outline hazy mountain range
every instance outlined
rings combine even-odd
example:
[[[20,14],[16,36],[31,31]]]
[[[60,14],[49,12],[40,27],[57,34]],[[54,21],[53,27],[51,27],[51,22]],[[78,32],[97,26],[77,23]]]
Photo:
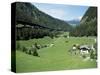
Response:
[[[66,22],[73,26],[79,25],[80,24],[80,20],[78,19],[72,19],[74,20],[70,20]]]

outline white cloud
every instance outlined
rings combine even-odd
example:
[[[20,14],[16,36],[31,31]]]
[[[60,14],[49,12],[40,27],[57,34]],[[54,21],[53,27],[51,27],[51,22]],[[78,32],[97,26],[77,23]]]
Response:
[[[59,9],[40,9],[47,14],[52,16],[56,18],[63,19],[64,19],[64,18],[67,14],[68,13],[63,10]]]
[[[78,19],[81,20],[82,18],[82,16],[79,16]]]

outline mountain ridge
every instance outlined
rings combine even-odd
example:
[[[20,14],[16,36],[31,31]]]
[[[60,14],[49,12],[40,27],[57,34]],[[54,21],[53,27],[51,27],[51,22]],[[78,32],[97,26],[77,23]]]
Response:
[[[66,31],[70,31],[71,30],[71,26],[66,22],[65,21],[54,18],[51,16],[43,12],[33,5],[34,4],[29,3],[25,3],[17,2],[16,5],[16,20],[21,21],[25,21],[26,22],[38,24],[44,26],[51,28],[62,30]]]

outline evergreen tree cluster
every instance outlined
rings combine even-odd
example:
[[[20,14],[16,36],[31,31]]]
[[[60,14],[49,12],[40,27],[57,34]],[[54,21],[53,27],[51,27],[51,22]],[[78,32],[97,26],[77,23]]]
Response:
[[[62,33],[60,31],[56,31],[56,30],[51,31],[47,29],[41,29],[27,28],[20,28],[22,29],[18,28],[20,29],[16,29],[16,40],[27,40],[35,38],[42,38],[46,36],[48,36],[52,38],[56,37],[60,34]]]

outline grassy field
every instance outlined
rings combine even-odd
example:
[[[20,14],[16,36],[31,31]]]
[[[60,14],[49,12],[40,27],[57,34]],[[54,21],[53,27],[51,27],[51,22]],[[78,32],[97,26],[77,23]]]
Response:
[[[70,50],[72,48],[73,44],[89,44],[91,45],[94,41],[92,37],[83,37],[79,38],[81,37],[75,37],[77,38],[73,37],[67,38],[62,37],[51,39],[48,37],[46,37],[42,39],[33,39],[26,41],[20,41],[20,44],[27,47],[32,45],[35,41],[36,42],[39,44],[49,44],[54,43],[54,46],[45,48],[40,48],[42,49],[38,50],[38,55],[39,53],[40,57],[38,57],[26,54],[18,50],[16,52],[16,72],[29,72],[44,71],[60,70],[75,69],[79,69],[92,68],[96,68],[97,66],[97,64],[95,60],[91,61],[87,60],[89,61],[83,61],[83,60],[82,56],[81,58],[79,54],[77,55],[73,55],[67,51]]]

